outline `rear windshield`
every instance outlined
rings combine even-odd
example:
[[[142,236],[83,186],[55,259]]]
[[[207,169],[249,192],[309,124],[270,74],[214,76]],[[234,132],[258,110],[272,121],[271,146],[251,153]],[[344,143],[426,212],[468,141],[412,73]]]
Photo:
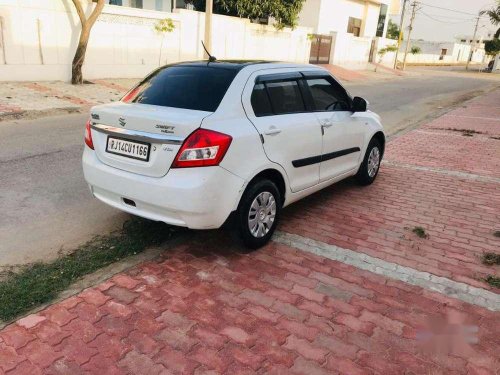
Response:
[[[208,67],[171,66],[159,69],[153,73],[127,94],[122,100],[126,102],[147,104],[161,106],[213,112],[215,112],[235,76],[238,72],[236,70]]]

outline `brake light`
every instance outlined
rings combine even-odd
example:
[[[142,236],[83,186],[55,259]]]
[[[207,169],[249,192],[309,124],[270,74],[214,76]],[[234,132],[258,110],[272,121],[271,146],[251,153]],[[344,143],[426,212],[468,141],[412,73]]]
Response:
[[[86,124],[85,129],[85,143],[90,149],[94,150],[94,147],[91,132],[91,120],[89,119]]]
[[[131,90],[127,93],[125,95],[121,100],[123,102],[128,103],[135,98],[137,94],[140,89],[140,87],[137,87]]]
[[[201,167],[210,166],[217,166],[222,160],[232,141],[232,137],[228,135],[214,131],[205,129],[197,129],[185,140],[172,165],[172,168]]]

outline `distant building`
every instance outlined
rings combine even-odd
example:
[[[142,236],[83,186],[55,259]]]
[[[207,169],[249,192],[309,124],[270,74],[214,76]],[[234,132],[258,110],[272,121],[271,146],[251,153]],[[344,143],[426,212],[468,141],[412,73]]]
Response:
[[[312,42],[310,63],[329,63],[348,66],[364,68],[373,54],[374,38],[385,38],[388,24],[389,14],[399,11],[399,0],[306,0],[302,10],[299,15],[299,25],[313,28],[314,32]]]
[[[455,37],[456,42],[460,43],[469,44],[482,44],[485,42],[484,41],[492,39],[494,37],[494,33],[490,32],[486,32],[488,33],[477,33],[475,41],[473,40],[474,36],[472,35],[460,35]]]
[[[184,0],[106,0],[107,4],[141,9],[161,11],[166,12],[170,12],[176,8],[186,8],[186,4]]]
[[[419,40],[411,40],[411,47],[420,47],[420,52],[417,54],[408,54],[407,62],[411,64],[465,64],[470,56],[473,63],[483,63],[485,56],[484,43],[478,39],[475,45],[465,42],[460,43],[456,42],[434,42]],[[406,44],[404,42],[400,51],[400,61],[403,59],[402,55],[404,52]]]

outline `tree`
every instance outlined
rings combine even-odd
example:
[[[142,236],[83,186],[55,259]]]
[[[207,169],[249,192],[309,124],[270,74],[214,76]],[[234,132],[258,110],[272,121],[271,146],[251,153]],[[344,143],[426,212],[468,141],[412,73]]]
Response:
[[[378,51],[379,59],[379,60],[378,64],[381,64],[384,57],[388,52],[396,52],[398,49],[397,45],[389,45],[383,48]],[[375,65],[375,72],[377,72],[378,65],[376,64]]]
[[[491,40],[485,41],[485,48],[486,54],[491,56],[495,56],[500,53],[500,39],[493,39],[495,40]]]
[[[87,19],[80,0],[72,0],[80,20],[81,26],[81,30],[78,44],[72,63],[72,73],[71,84],[83,84],[82,68],[84,61],[86,52],[91,30],[99,15],[100,15],[105,4],[105,0],[84,0],[90,3],[97,2],[92,12]]]
[[[397,40],[399,39],[399,35],[400,31],[399,26],[391,20],[389,20],[387,32],[387,38]]]
[[[166,34],[175,30],[175,26],[171,18],[166,18],[158,21],[154,26],[155,31],[163,36],[162,37],[162,38],[160,46],[159,57],[159,66],[161,66],[161,58],[163,45]]]
[[[286,27],[296,27],[298,22],[298,15],[301,10],[305,0],[263,0],[259,1],[251,0],[214,0],[214,13],[253,19],[267,18],[271,17],[276,20],[275,28],[280,29]],[[205,0],[192,0],[196,10],[205,11]]]
[[[480,15],[487,15],[490,19],[491,23],[496,26],[500,24],[500,0],[498,0],[497,3],[496,7],[493,7],[489,10],[487,10],[480,12]],[[500,27],[496,32],[494,38],[496,39],[500,38]]]
[[[413,46],[412,48],[411,46],[410,53],[413,55],[420,54],[421,52],[421,48],[418,46]]]

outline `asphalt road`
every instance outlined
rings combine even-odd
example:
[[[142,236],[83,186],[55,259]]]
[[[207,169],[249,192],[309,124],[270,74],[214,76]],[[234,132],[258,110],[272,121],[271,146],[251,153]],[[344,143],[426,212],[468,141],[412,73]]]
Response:
[[[52,259],[61,251],[68,251],[96,235],[106,233],[120,226],[128,216],[99,202],[92,197],[83,179],[81,168],[81,156],[83,148],[83,128],[87,115],[74,114],[30,120],[0,122],[0,267]],[[372,109],[381,115],[388,134],[395,134],[441,114],[451,106],[498,85],[499,80],[484,79],[485,75],[467,74],[430,71],[421,75],[380,82],[346,84],[352,94],[362,96],[369,100]]]

